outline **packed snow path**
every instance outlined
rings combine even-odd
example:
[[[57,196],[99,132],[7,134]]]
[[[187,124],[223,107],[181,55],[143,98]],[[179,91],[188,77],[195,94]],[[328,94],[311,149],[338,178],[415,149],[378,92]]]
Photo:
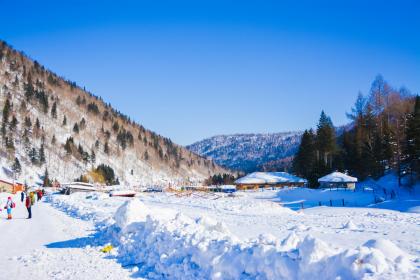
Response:
[[[13,220],[7,221],[4,209],[0,214],[0,229],[1,235],[0,258],[0,279],[125,279],[129,278],[129,272],[113,261],[105,258],[103,254],[99,252],[98,248],[90,247],[91,235],[95,232],[92,223],[73,218],[43,202],[36,203],[33,207],[33,219],[28,221],[26,209],[20,199],[20,195],[14,197],[16,207],[13,212]],[[0,197],[2,205],[6,197]]]

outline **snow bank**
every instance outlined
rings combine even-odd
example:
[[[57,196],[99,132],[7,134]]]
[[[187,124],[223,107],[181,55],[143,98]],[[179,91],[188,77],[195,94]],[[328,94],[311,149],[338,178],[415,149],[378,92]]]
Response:
[[[346,279],[359,279],[366,276],[384,275],[395,272],[408,272],[413,269],[408,256],[389,240],[372,240],[356,249],[333,251],[325,242],[310,236],[300,238],[294,233],[281,242],[271,235],[261,235],[257,240],[241,241],[229,232],[224,225],[208,217],[193,219],[175,211],[158,209],[148,207],[138,200],[132,200],[125,203],[118,209],[114,217],[115,223],[109,226],[104,234],[118,249],[117,257],[123,266],[139,266],[139,275],[154,279],[170,278],[177,279],[312,279],[314,275],[323,275],[323,279],[335,279],[339,277]]]

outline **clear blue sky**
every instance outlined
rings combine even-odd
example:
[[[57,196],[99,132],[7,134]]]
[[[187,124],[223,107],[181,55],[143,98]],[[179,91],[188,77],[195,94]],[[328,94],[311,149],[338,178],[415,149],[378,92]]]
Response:
[[[323,108],[337,126],[347,122],[345,115],[355,100],[358,91],[367,92],[374,77],[380,72],[394,87],[405,86],[415,93],[420,92],[420,5],[413,1],[214,1],[96,1],[69,1],[65,4],[60,1],[0,1],[0,37],[56,72],[82,85],[143,125],[181,144],[187,144],[217,134],[251,132],[275,132],[304,129],[314,126]]]

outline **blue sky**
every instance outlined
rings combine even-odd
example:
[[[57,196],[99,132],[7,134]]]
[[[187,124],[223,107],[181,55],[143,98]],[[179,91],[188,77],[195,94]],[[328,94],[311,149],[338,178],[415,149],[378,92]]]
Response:
[[[375,76],[380,73],[395,87],[405,86],[415,93],[420,93],[420,5],[413,1],[215,1],[69,1],[65,4],[58,1],[0,1],[0,38],[26,53],[57,73],[75,81],[145,126],[181,144],[189,144],[197,140],[218,134],[252,132],[278,132],[314,127],[323,108],[337,126],[346,123],[345,112],[350,110],[359,90],[366,94]]]

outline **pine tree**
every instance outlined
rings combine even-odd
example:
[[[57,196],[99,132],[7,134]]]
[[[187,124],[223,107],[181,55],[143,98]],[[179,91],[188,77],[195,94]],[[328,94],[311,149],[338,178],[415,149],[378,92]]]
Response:
[[[80,122],[80,125],[79,126],[81,130],[84,130],[86,127],[86,121],[83,117]]]
[[[109,153],[109,149],[108,142],[105,142],[104,149],[104,153],[108,155]]]
[[[79,133],[79,126],[76,122],[73,127],[73,132],[77,134]]]
[[[25,116],[25,126],[28,128],[32,127],[32,124],[31,119],[28,115],[26,118]]]
[[[47,170],[46,168],[44,173],[43,180],[43,187],[49,187],[51,186],[51,182],[49,178],[48,168]]]
[[[316,147],[315,140],[315,136],[312,130],[305,130],[302,136],[301,142],[297,152],[293,160],[293,171],[298,175],[304,178],[308,179],[309,183],[311,187],[315,187],[317,183],[316,178],[316,174],[314,173],[314,169],[316,162],[316,156],[315,151]]]
[[[5,138],[7,133],[7,129],[9,118],[9,116],[11,108],[11,104],[9,99],[8,97],[5,101],[5,102],[2,113],[3,120],[2,122],[1,133],[3,138]]]
[[[55,101],[52,106],[51,112],[51,116],[56,119],[57,117],[57,102]]]
[[[409,115],[407,127],[406,131],[407,137],[407,146],[406,144],[407,150],[407,160],[409,164],[411,174],[417,175],[417,178],[420,178],[420,96],[417,95],[415,99],[415,104],[413,112]]]
[[[21,165],[18,159],[19,158],[15,158],[14,164],[12,165],[12,169],[15,174],[20,174],[22,169],[21,170]]]
[[[65,115],[64,115],[63,119],[62,126],[66,126],[67,124],[67,119]]]
[[[337,152],[337,146],[336,141],[335,130],[331,120],[325,113],[326,112],[322,111],[317,128],[316,138],[318,167],[321,174],[325,174],[333,170],[333,159]]]
[[[42,164],[46,162],[44,147],[44,144],[41,144],[39,151],[39,162]]]
[[[38,160],[38,156],[35,148],[34,148],[30,149],[30,150],[28,155],[30,159],[32,164],[37,164]]]
[[[36,120],[35,127],[38,131],[41,127],[39,119],[37,118]]]
[[[65,146],[64,144],[64,148],[67,154],[70,155],[72,154],[72,147],[74,146],[74,142],[72,137],[69,137],[66,141]]]
[[[95,164],[96,160],[96,155],[93,149],[91,151],[90,160],[93,166]]]
[[[10,130],[15,131],[15,130],[17,127],[18,121],[16,117],[14,116],[13,116],[11,121],[9,125],[10,126]]]

